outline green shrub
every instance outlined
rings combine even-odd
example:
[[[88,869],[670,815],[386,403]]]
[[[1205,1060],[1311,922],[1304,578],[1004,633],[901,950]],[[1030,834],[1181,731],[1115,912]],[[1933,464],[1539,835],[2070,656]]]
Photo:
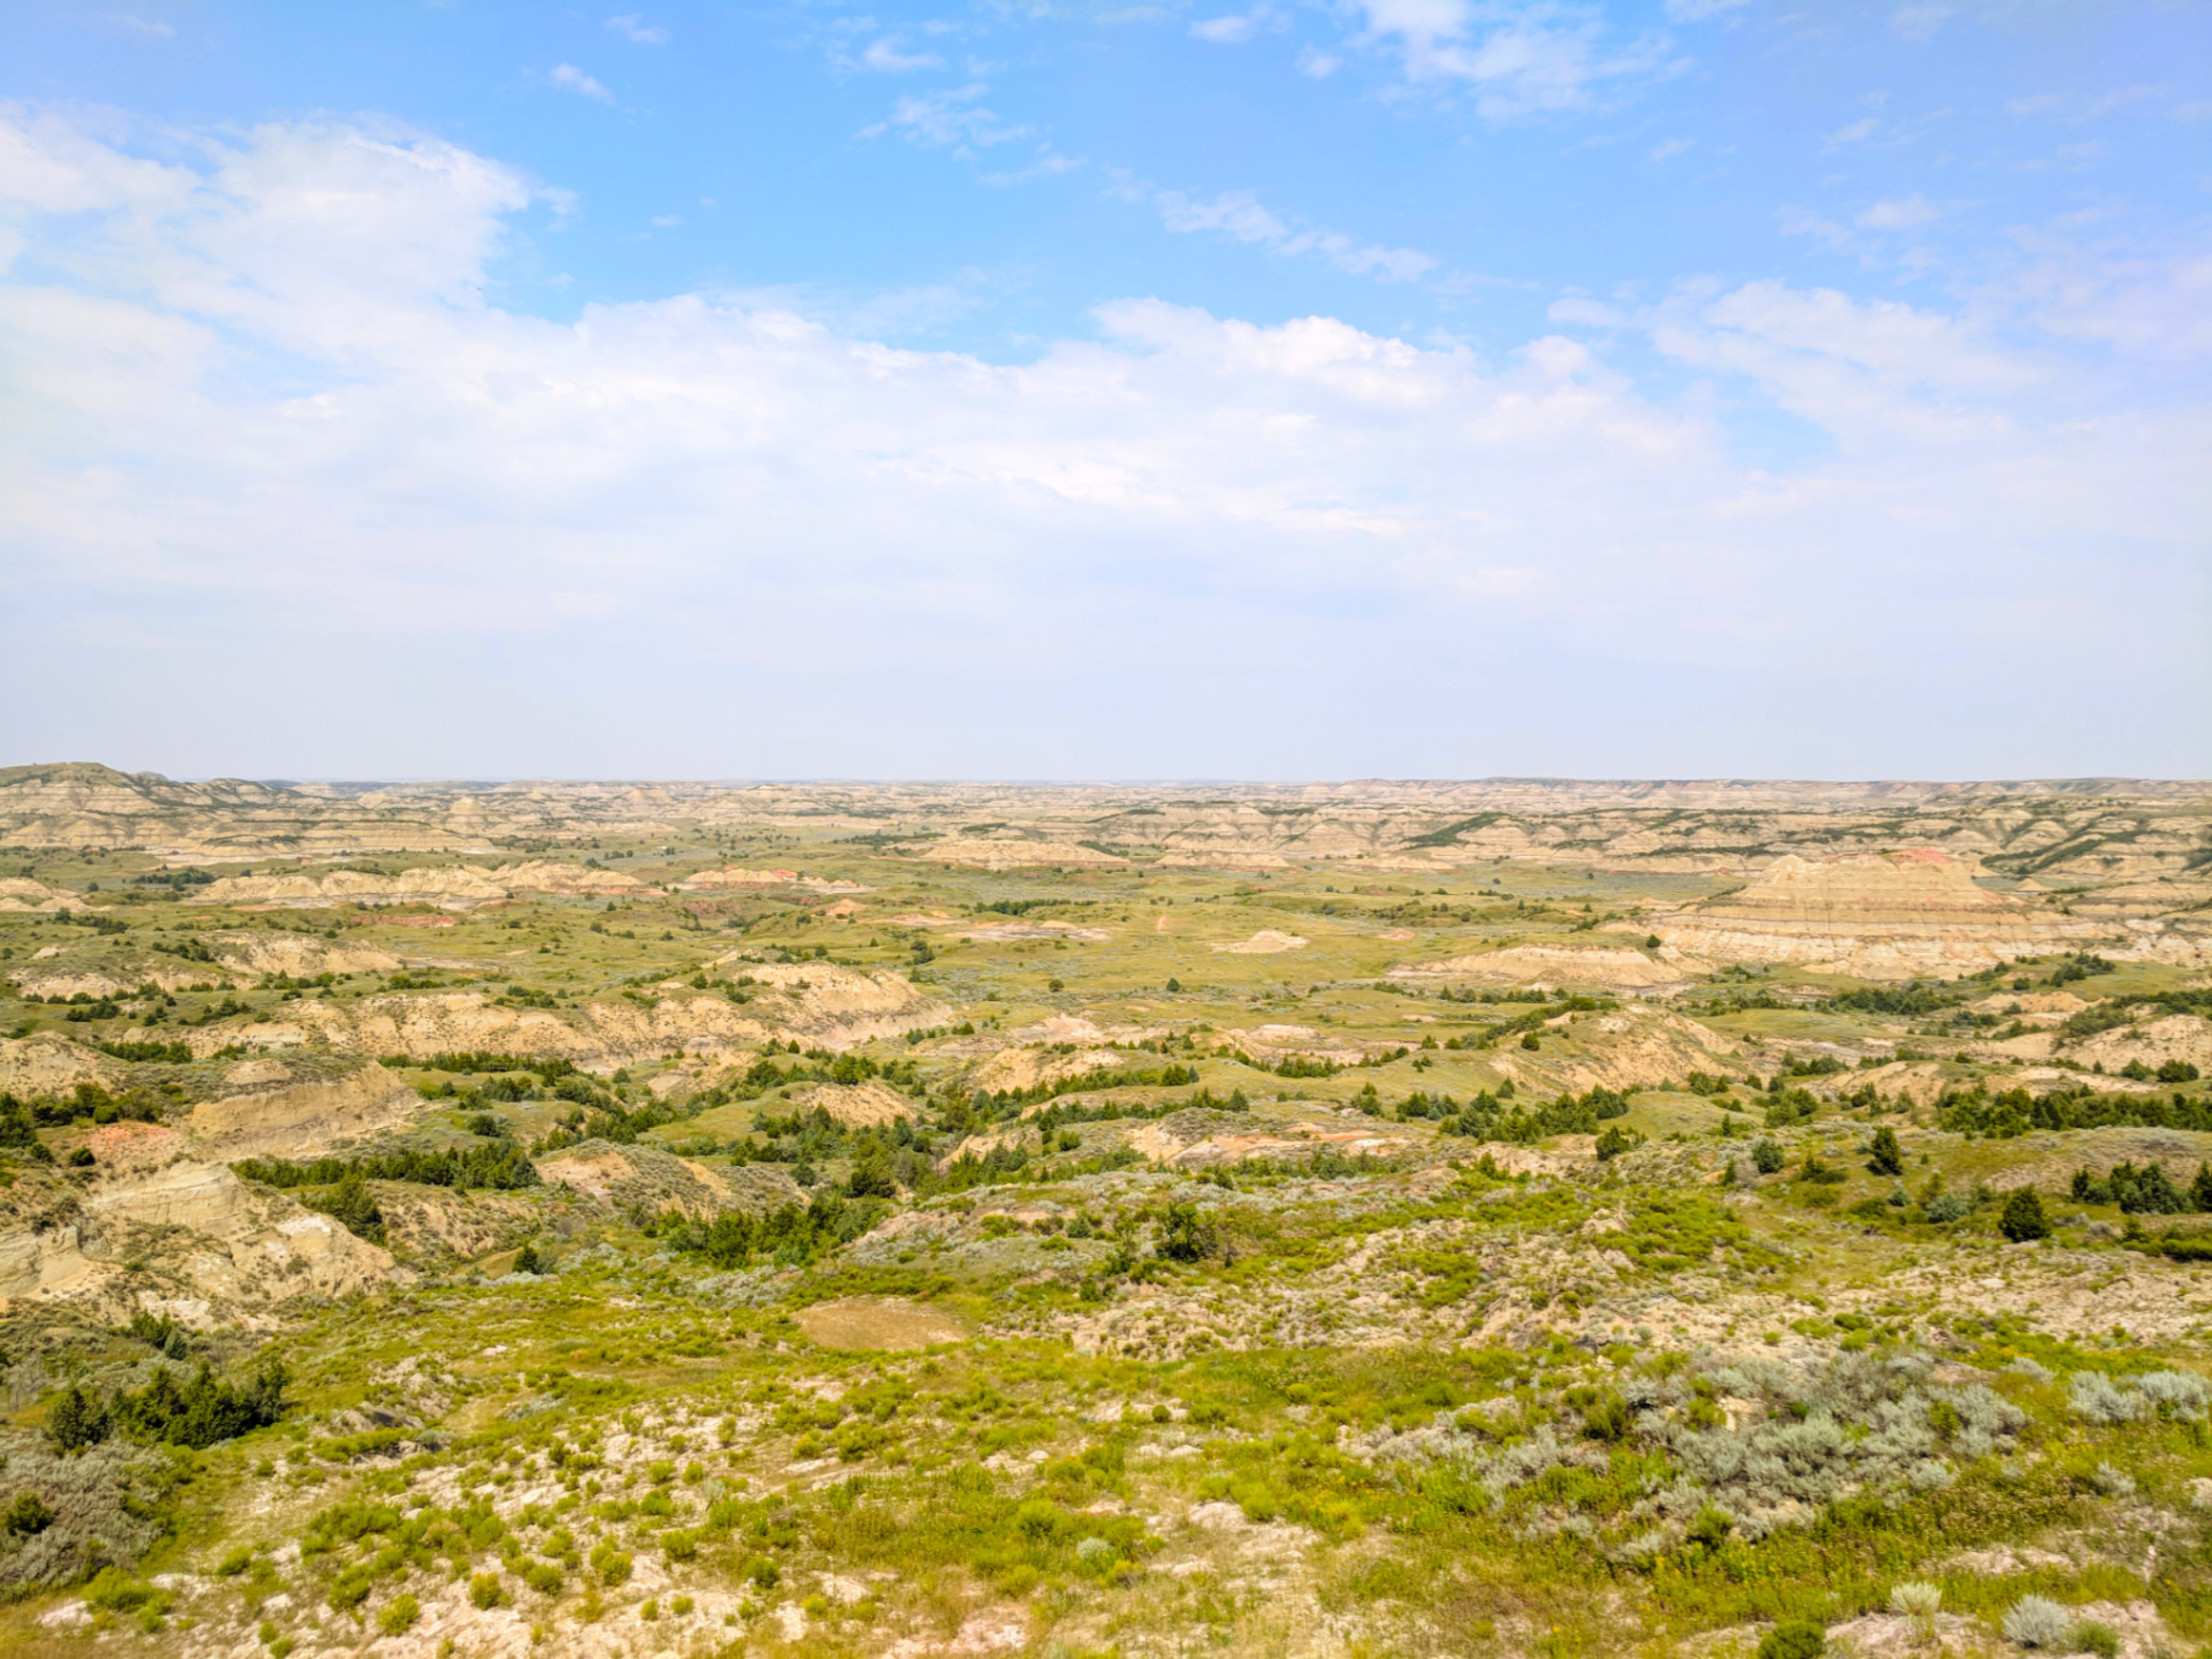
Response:
[[[1820,1625],[1808,1620],[1791,1620],[1780,1624],[1761,1640],[1757,1651],[1757,1659],[1818,1659],[1825,1650],[1825,1632]]]
[[[563,1575],[556,1565],[549,1561],[538,1561],[530,1566],[523,1575],[525,1582],[534,1591],[549,1596],[559,1595],[563,1583]]]
[[[1751,1158],[1754,1168],[1762,1175],[1771,1175],[1780,1171],[1786,1160],[1781,1145],[1770,1139],[1763,1139],[1753,1144],[1751,1151]]]
[[[0,1525],[8,1533],[20,1536],[33,1536],[45,1531],[55,1520],[54,1512],[37,1493],[27,1491],[18,1495],[0,1520]]]
[[[409,1629],[419,1620],[421,1612],[417,1598],[411,1594],[402,1593],[386,1605],[377,1617],[379,1629],[388,1635],[398,1635]]]
[[[469,1591],[471,1602],[479,1609],[488,1611],[509,1600],[499,1574],[486,1572],[474,1575],[470,1577]]]
[[[167,1594],[132,1577],[118,1568],[111,1566],[101,1569],[87,1587],[84,1597],[88,1606],[103,1612],[127,1612],[150,1605],[166,1607],[170,1598]]]

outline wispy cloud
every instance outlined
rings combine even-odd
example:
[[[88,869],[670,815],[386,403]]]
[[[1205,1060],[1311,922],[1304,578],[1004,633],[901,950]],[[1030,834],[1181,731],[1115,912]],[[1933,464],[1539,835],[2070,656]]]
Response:
[[[2045,92],[2009,100],[2004,108],[2016,117],[2046,118],[2067,124],[2083,124],[2131,103],[2157,97],[2168,89],[2156,84],[2134,84],[2091,98],[2079,94]]]
[[[1669,19],[1677,22],[1699,22],[1724,16],[1739,10],[1749,4],[1749,0],[1667,0],[1664,9]]]
[[[1242,44],[1250,40],[1264,27],[1288,26],[1267,0],[1261,0],[1248,10],[1194,22],[1188,30],[1193,37],[1219,45]]]
[[[635,44],[656,46],[668,45],[672,37],[669,30],[663,27],[645,25],[642,14],[613,15],[605,21],[605,27],[619,34]]]
[[[1668,138],[1653,145],[1647,153],[1648,158],[1655,162],[1662,162],[1688,152],[1695,147],[1695,140],[1679,137]]]
[[[1034,182],[1066,173],[1086,166],[1086,158],[1061,155],[1047,143],[1040,147],[1033,161],[1024,168],[983,174],[979,182],[994,188],[1005,188]]]
[[[1877,202],[1857,215],[1855,223],[1862,228],[1884,231],[1893,231],[1913,228],[1934,221],[1942,216],[1943,210],[1917,193],[1906,197]]]
[[[174,26],[164,20],[144,18],[129,13],[108,14],[106,21],[113,27],[124,32],[156,38],[172,38],[176,32]]]
[[[1648,35],[1622,45],[1610,44],[1603,22],[1587,12],[1555,4],[1540,4],[1504,14],[1468,0],[1361,0],[1369,40],[1395,42],[1410,82],[1466,84],[1476,89],[1476,110],[1488,120],[1503,121],[1533,114],[1569,112],[1597,106],[1603,87],[1664,75],[1680,66],[1661,38]]]
[[[1932,38],[1957,10],[1956,6],[1945,0],[1916,0],[1918,2],[1898,7],[1891,13],[1890,22],[1892,29],[1902,38],[1914,41],[1925,41]]]
[[[1363,244],[1337,231],[1293,226],[1260,203],[1253,191],[1228,191],[1202,201],[1174,191],[1161,191],[1152,197],[1165,228],[1177,234],[1214,232],[1239,243],[1260,246],[1279,258],[1316,257],[1346,273],[1391,283],[1416,281],[1439,267],[1437,259],[1417,250]]]
[[[595,78],[571,64],[563,63],[555,66],[546,77],[548,84],[555,88],[611,104],[615,100],[610,91]]]
[[[972,82],[960,88],[897,99],[887,119],[861,129],[857,137],[868,139],[894,131],[912,141],[967,153],[1035,136],[1035,130],[1028,125],[1007,122],[978,101],[989,90],[984,82]]]
[[[944,67],[944,59],[934,53],[924,52],[909,53],[902,50],[898,37],[887,35],[874,40],[855,58],[840,58],[841,64],[875,72],[899,73]]]

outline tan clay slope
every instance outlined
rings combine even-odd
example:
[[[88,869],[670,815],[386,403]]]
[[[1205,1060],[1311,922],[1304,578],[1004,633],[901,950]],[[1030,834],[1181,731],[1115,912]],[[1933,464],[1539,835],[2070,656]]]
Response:
[[[197,1052],[211,1053],[232,1041],[277,1049],[316,1043],[346,1055],[427,1057],[440,1053],[471,1050],[558,1057],[603,1071],[677,1052],[729,1055],[772,1039],[837,1049],[949,1023],[953,1011],[890,970],[868,973],[824,963],[770,965],[745,964],[755,990],[745,1004],[679,987],[662,987],[657,1000],[595,1002],[561,1012],[503,1008],[482,993],[390,994],[340,1002],[306,999],[285,1006],[282,1017],[245,1027],[205,1028],[185,1037]]]
[[[1697,956],[1727,961],[1803,963],[1864,977],[1955,976],[2017,957],[2100,944],[2120,936],[2110,923],[2067,917],[1974,885],[1973,866],[1936,849],[1916,850],[1815,862],[1788,855],[1778,860],[1742,891],[1705,903],[1655,927],[1668,945]]]
[[[484,869],[460,866],[411,868],[393,875],[341,869],[317,876],[305,873],[222,878],[189,897],[188,903],[233,905],[267,904],[292,908],[334,908],[360,903],[372,905],[426,904],[462,911],[525,893],[538,894],[632,897],[655,892],[649,885],[621,872],[590,869],[575,864],[538,862]]]
[[[1525,945],[1389,969],[1391,978],[1516,985],[1592,987],[1631,991],[1684,985],[1696,975],[1688,968],[1635,950],[1538,945]]]
[[[154,1308],[199,1326],[240,1321],[258,1327],[272,1322],[277,1304],[303,1296],[337,1296],[406,1277],[386,1250],[356,1238],[329,1217],[308,1212],[285,1195],[249,1188],[192,1135],[158,1125],[124,1121],[92,1131],[96,1173],[91,1185],[80,1191],[54,1170],[29,1165],[0,1196],[0,1309],[12,1300],[92,1303],[116,1320],[139,1307]]]

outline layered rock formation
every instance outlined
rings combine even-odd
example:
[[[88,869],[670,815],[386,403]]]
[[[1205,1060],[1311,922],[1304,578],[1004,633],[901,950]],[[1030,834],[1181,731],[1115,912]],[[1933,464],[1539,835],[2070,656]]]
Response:
[[[186,1039],[206,1053],[232,1042],[281,1049],[314,1044],[349,1056],[428,1055],[471,1050],[543,1055],[603,1070],[676,1052],[723,1054],[752,1049],[771,1039],[842,1050],[861,1043],[950,1022],[952,1010],[892,971],[864,972],[825,963],[745,965],[754,990],[745,1003],[675,983],[655,987],[655,994],[554,1012],[509,1008],[479,991],[376,995],[340,1002],[305,999],[287,1005],[281,1017],[244,1028],[194,1031]]]
[[[424,866],[390,875],[340,868],[317,876],[305,872],[224,877],[198,890],[187,901],[197,904],[266,905],[292,908],[331,908],[363,904],[376,907],[421,903],[462,912],[524,893],[604,897],[635,897],[654,892],[649,885],[623,873],[566,863],[537,861],[485,869],[463,866]]]
[[[1572,987],[1637,991],[1670,988],[1685,984],[1695,976],[1690,968],[1674,961],[1657,959],[1637,950],[1567,946],[1527,945],[1391,968],[1390,976],[1401,980],[1461,982],[1495,985],[1520,985],[1543,988]]]
[[[1792,963],[1864,978],[1952,977],[2020,957],[2096,946],[2119,936],[2110,923],[2063,915],[1974,884],[1975,866],[1940,850],[1920,848],[1823,861],[1784,855],[1743,889],[1659,922],[1654,929],[1671,947],[1703,957],[1731,962]]]

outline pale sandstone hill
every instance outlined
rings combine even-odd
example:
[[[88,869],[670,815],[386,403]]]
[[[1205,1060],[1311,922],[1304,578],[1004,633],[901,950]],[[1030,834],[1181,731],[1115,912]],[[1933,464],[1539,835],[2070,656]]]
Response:
[[[2109,1073],[2138,1061],[2153,1068],[2173,1060],[2196,1065],[2201,1071],[2212,1073],[2212,1020],[2193,1014],[2176,1013],[2150,1016],[2132,1026],[2116,1028],[2094,1035],[2064,1049],[2065,1057],[2082,1066],[2102,1065]]]
[[[1655,958],[1634,950],[1530,944],[1423,963],[1396,966],[1388,971],[1392,978],[1537,986],[1641,990],[1683,985],[1696,976],[1689,965]]]
[[[95,1083],[106,1087],[118,1082],[125,1070],[119,1064],[53,1033],[38,1033],[24,1039],[0,1039],[0,1090],[26,1099],[46,1099],[67,1094],[78,1083]]]
[[[807,1201],[807,1194],[778,1168],[757,1164],[725,1172],[641,1142],[620,1145],[593,1139],[536,1160],[539,1177],[549,1185],[565,1187],[602,1206],[657,1215],[675,1208],[693,1219],[707,1220],[729,1210],[758,1212]]]
[[[1535,1052],[1506,1044],[1496,1050],[1489,1064],[1520,1087],[1580,1093],[1594,1087],[1653,1086],[1683,1081],[1695,1069],[1720,1076],[1738,1070],[1742,1043],[1696,1021],[1646,1003],[1633,1003],[1605,1013],[1560,1015],[1553,1023],[1572,1039],[1571,1045],[1548,1041]]]
[[[87,908],[85,897],[82,894],[25,878],[0,878],[0,912],[27,913],[51,913]]]
[[[960,865],[994,870],[1046,866],[1073,868],[1113,866],[1127,864],[1127,859],[1067,841],[986,838],[954,836],[912,850],[906,855],[920,861]]]
[[[198,904],[268,905],[291,908],[332,908],[362,904],[377,907],[421,903],[462,912],[525,893],[564,896],[635,897],[657,890],[622,872],[593,869],[576,864],[535,861],[487,869],[464,866],[423,866],[390,875],[341,868],[316,875],[305,873],[224,877],[191,894],[186,902]]]
[[[243,1028],[206,1028],[186,1036],[197,1052],[212,1052],[230,1042],[278,1048],[317,1043],[345,1055],[426,1057],[442,1052],[479,1050],[565,1058],[582,1066],[606,1070],[679,1052],[730,1055],[773,1039],[838,1049],[950,1022],[951,1006],[922,994],[904,976],[886,970],[871,973],[826,964],[746,965],[755,992],[746,1003],[676,985],[655,1000],[593,1002],[571,1012],[504,1009],[483,993],[390,994],[340,1002],[305,999],[287,1005],[281,1017]]]
[[[253,979],[271,973],[309,978],[323,974],[390,973],[402,967],[401,958],[372,946],[287,932],[255,931],[201,935],[215,960],[208,963],[140,947],[136,934],[129,942],[91,939],[49,957],[45,954],[9,975],[23,992],[50,998],[84,994],[96,997],[127,996],[147,983],[171,993],[198,984],[230,985],[234,975]]]
[[[0,1308],[9,1300],[90,1302],[117,1319],[142,1305],[155,1305],[198,1326],[239,1321],[258,1327],[272,1323],[276,1304],[302,1296],[338,1296],[406,1277],[388,1253],[280,1194],[257,1190],[239,1179],[190,1135],[158,1125],[124,1121],[94,1130],[88,1142],[97,1159],[93,1183],[80,1192],[50,1169],[27,1165],[0,1197]]]
[[[1725,961],[1796,963],[1866,978],[1952,977],[2022,957],[2094,946],[2117,937],[2112,924],[2060,915],[1974,884],[1974,866],[1933,848],[1815,862],[1788,855],[1777,860],[1746,888],[1653,924],[1668,945],[1698,956]]]
[[[679,892],[735,891],[792,885],[812,892],[850,894],[867,892],[873,889],[855,882],[809,876],[789,869],[753,869],[737,866],[727,866],[697,872],[675,884]]]
[[[790,1091],[787,1097],[791,1110],[805,1112],[822,1109],[834,1121],[849,1128],[879,1126],[917,1116],[913,1100],[878,1080],[857,1085],[809,1085]]]
[[[316,1155],[334,1146],[403,1126],[422,1112],[424,1101],[404,1082],[372,1062],[335,1081],[301,1083],[200,1103],[187,1121],[199,1150],[226,1161],[266,1156],[298,1158]]]

